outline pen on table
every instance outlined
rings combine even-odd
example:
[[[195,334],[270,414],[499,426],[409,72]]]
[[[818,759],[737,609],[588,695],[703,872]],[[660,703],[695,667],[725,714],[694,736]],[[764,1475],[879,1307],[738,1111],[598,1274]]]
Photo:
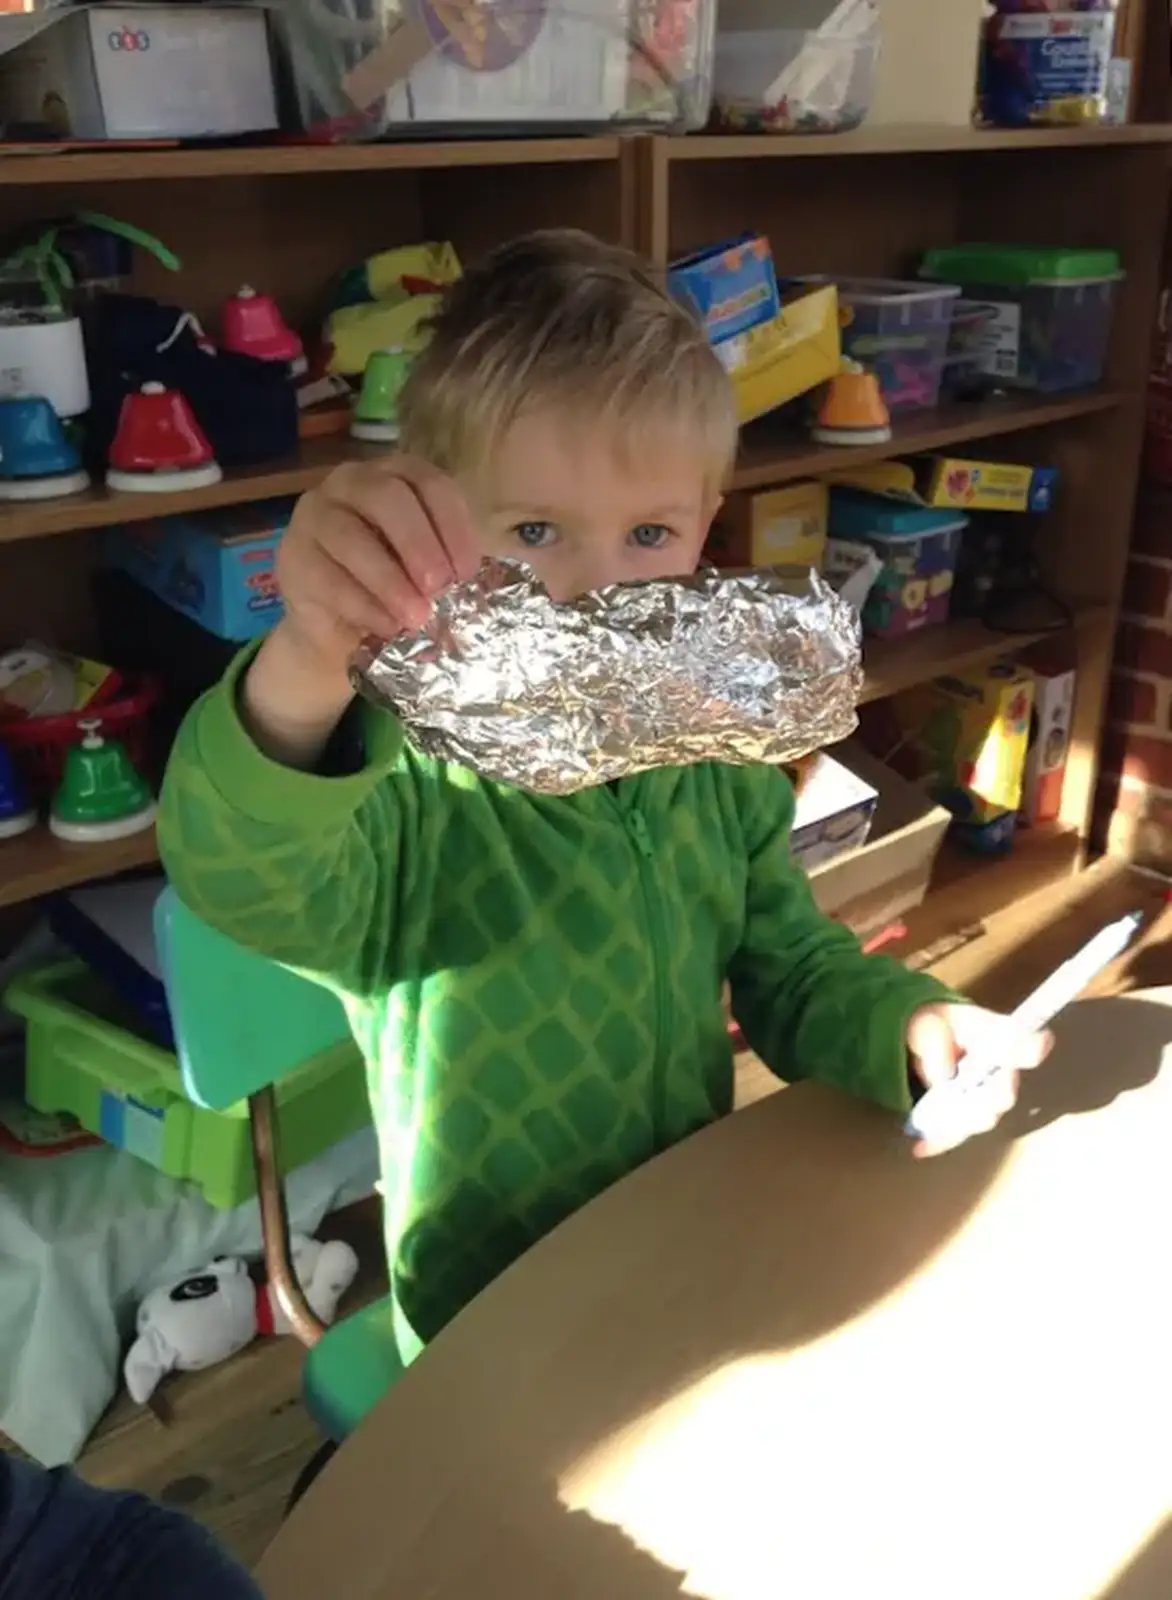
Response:
[[[1128,947],[1143,922],[1142,912],[1133,912],[1104,928],[1075,955],[1059,967],[1014,1010],[1011,1020],[1029,1031],[1041,1030],[1072,1002]],[[932,1142],[936,1131],[943,1132],[960,1099],[980,1088],[991,1076],[1002,1069],[1002,1064],[992,1059],[975,1059],[971,1054],[962,1060],[956,1078],[930,1089],[913,1108],[904,1129],[910,1136]]]

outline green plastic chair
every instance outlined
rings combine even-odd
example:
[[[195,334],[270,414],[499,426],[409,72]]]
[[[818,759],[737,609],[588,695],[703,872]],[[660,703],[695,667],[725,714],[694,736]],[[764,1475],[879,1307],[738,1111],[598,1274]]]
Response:
[[[247,1099],[268,1277],[282,1308],[307,1351],[303,1380],[306,1407],[325,1435],[337,1443],[345,1439],[403,1371],[390,1296],[327,1328],[313,1313],[292,1271],[288,1218],[280,1160],[277,1082],[315,1056],[351,1036],[341,1003],[326,990],[226,938],[194,915],[168,886],[160,896],[155,913],[155,933],[185,1091],[200,1106],[219,1111]]]

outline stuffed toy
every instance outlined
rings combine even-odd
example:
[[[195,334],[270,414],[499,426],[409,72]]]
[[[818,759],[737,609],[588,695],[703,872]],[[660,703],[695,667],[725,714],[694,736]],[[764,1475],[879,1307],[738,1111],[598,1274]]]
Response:
[[[125,1358],[124,1375],[129,1394],[136,1403],[146,1404],[163,1378],[172,1371],[198,1371],[222,1362],[245,1348],[259,1334],[287,1334],[292,1330],[268,1284],[255,1284],[243,1259],[220,1257],[200,1271],[153,1290],[140,1305],[136,1321],[136,1337]],[[323,1242],[295,1234],[291,1241],[293,1268],[314,1313],[325,1323],[333,1322],[339,1301],[358,1273],[358,1260],[351,1247],[341,1241]]]

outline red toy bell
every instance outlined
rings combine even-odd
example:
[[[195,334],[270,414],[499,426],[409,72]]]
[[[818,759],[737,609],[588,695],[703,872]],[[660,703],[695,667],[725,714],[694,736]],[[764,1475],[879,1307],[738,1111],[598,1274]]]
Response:
[[[302,376],[308,368],[301,339],[287,324],[273,299],[245,285],[225,303],[222,316],[222,345],[227,350],[262,360],[287,363],[293,377]]]
[[[211,447],[183,395],[156,382],[149,382],[123,400],[106,479],[110,489],[126,492],[167,492],[208,487],[221,481],[222,474]]]

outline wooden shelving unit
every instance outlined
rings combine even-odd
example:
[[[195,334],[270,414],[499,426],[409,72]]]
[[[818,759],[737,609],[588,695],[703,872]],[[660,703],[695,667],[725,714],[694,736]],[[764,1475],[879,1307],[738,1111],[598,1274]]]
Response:
[[[426,237],[449,238],[467,259],[526,227],[567,222],[636,244],[660,265],[686,250],[752,228],[767,233],[785,271],[901,275],[927,247],[973,238],[1115,246],[1127,265],[1106,381],[1094,391],[948,406],[899,420],[892,443],[850,452],[854,461],[949,449],[1052,462],[1063,470],[1064,495],[1047,524],[1047,574],[1071,607],[1081,663],[1075,751],[1060,827],[1044,836],[1025,836],[1005,864],[942,857],[937,888],[920,920],[927,939],[1067,876],[1085,862],[1105,686],[1126,554],[1141,429],[1148,340],[1157,291],[1171,127],[1161,123],[1116,128],[996,132],[891,128],[840,137],[559,138],[322,148],[308,145],[21,156],[0,159],[0,229],[84,206],[125,218],[164,238],[185,264],[178,279],[144,257],[135,286],[190,309],[214,329],[222,301],[244,280],[272,291],[292,320],[314,326],[330,279],[377,248]],[[0,508],[0,639],[39,636],[85,650],[95,644],[89,580],[107,524],[304,492],[340,463],[372,452],[341,437],[308,441],[294,459],[232,473],[211,489],[176,495],[120,496],[99,487],[73,499]],[[997,658],[1040,635],[1001,635],[973,622],[957,622],[904,640],[868,647],[865,698],[881,698],[934,676]],[[101,850],[68,849],[40,833],[0,848],[0,907],[155,860],[152,835]],[[743,489],[784,483],[840,468],[844,455],[766,420],[746,430],[733,484]]]

